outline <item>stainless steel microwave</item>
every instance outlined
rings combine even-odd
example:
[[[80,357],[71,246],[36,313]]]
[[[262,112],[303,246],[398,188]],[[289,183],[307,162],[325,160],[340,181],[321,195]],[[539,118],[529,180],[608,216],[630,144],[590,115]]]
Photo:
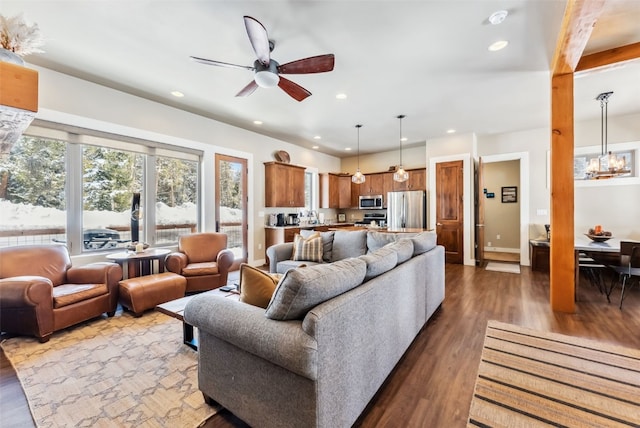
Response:
[[[370,196],[359,196],[359,209],[383,209],[383,195],[372,195]]]

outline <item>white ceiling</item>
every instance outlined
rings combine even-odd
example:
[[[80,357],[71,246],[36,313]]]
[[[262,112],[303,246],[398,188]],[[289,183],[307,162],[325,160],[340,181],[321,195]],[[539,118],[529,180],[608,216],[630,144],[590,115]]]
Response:
[[[151,0],[111,1],[3,0],[1,13],[8,17],[22,12],[27,22],[38,24],[45,39],[44,53],[27,56],[26,61],[306,147],[319,145],[322,152],[340,156],[354,155],[344,149],[356,145],[356,124],[361,122],[361,153],[389,150],[398,146],[398,114],[405,114],[403,134],[410,144],[444,136],[449,128],[461,133],[491,134],[549,126],[549,70],[566,2],[561,0],[294,1],[253,1]],[[277,45],[271,55],[281,64],[301,58],[328,53],[335,53],[335,69],[331,73],[286,76],[314,94],[299,104],[278,88],[262,89],[243,99],[234,95],[252,79],[251,71],[207,66],[189,60],[190,55],[243,65],[252,65],[255,58],[244,27],[243,15],[250,15],[261,22]],[[640,60],[608,72],[591,72],[576,80],[575,120],[598,118],[601,110],[595,98],[600,92],[615,91],[609,103],[609,115],[640,113]],[[607,12],[596,26],[586,52],[591,53],[640,41],[640,0],[607,0]],[[486,18],[500,8],[510,13],[501,25],[491,25]],[[486,49],[493,41],[508,39],[508,47],[495,53]],[[177,89],[186,95],[179,100],[169,93]],[[337,93],[347,93],[347,100],[336,100]],[[262,126],[253,125],[254,120],[264,121]]]

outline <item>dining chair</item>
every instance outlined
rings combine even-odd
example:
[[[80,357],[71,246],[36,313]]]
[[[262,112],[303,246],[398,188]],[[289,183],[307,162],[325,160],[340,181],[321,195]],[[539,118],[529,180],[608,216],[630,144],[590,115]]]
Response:
[[[597,287],[601,295],[606,293],[606,287],[604,284],[603,273],[607,267],[605,264],[593,258],[586,253],[580,252],[578,255],[578,267],[580,272],[584,274],[591,284],[593,286]]]
[[[632,287],[634,283],[640,282],[640,242],[626,241],[621,241],[620,246],[620,266],[610,266],[618,275],[618,281],[614,279],[607,293],[607,298],[610,302],[609,296],[617,283],[621,284],[620,310],[622,308],[622,304],[625,297],[625,291]]]

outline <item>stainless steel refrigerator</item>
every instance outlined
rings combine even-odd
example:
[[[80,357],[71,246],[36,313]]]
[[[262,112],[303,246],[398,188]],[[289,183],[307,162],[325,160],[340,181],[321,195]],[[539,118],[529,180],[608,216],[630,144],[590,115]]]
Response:
[[[426,228],[426,191],[404,191],[402,192],[388,192],[387,197],[387,225],[389,229],[412,228]]]

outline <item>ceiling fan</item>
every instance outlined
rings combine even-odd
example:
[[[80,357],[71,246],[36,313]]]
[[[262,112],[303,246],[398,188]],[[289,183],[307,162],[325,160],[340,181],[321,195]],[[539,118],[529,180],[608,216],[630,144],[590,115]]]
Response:
[[[244,16],[245,25],[248,36],[257,58],[252,66],[237,65],[203,58],[191,56],[192,60],[208,65],[224,67],[247,69],[255,72],[254,79],[235,96],[247,96],[253,93],[258,86],[268,88],[278,86],[294,99],[301,101],[311,95],[309,91],[297,84],[279,75],[282,74],[306,74],[332,71],[334,67],[334,54],[328,54],[304,58],[281,65],[269,57],[276,44],[269,39],[265,27],[257,20],[249,16]]]

